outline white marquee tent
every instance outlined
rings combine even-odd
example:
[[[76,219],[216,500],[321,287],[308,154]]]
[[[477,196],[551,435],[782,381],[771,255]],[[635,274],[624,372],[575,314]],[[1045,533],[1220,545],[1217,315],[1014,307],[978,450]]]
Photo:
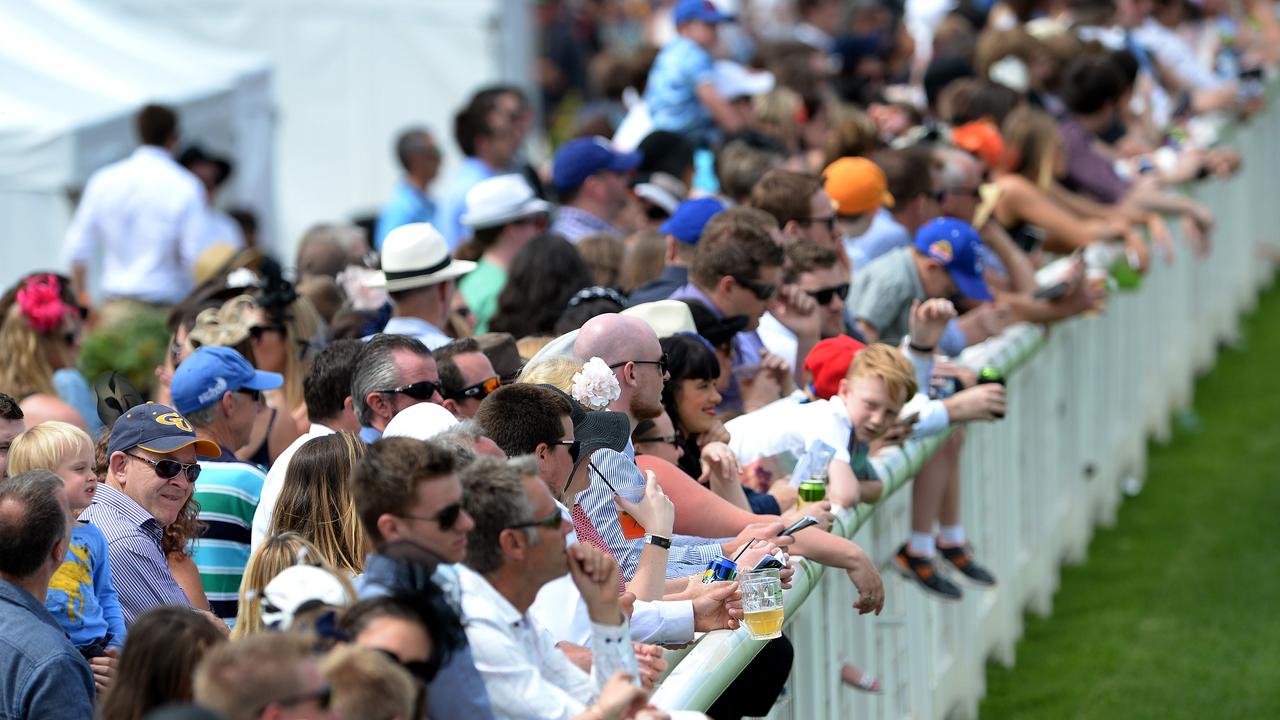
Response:
[[[184,140],[199,143],[207,150],[233,158],[235,173],[219,201],[254,209],[268,237],[275,221],[272,179],[274,114],[271,71],[264,56],[219,48],[138,19],[126,19],[79,0],[17,0],[0,4],[0,287],[7,287],[24,273],[37,269],[64,269],[60,249],[75,197],[95,169],[128,155],[136,145],[131,117],[146,102],[161,102],[178,107]]]

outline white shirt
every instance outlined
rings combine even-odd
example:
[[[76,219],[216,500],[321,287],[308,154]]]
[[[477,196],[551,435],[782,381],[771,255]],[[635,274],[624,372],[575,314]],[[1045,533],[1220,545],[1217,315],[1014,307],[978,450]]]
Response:
[[[590,648],[591,626],[586,605],[570,575],[566,575],[544,585],[539,591],[529,612],[547,631],[555,642],[567,642]],[[694,640],[694,614],[692,601],[636,601],[630,621],[631,638],[636,642],[658,644],[682,644]],[[565,537],[566,548],[578,543],[576,532],[571,530]],[[557,505],[566,521],[572,523],[570,510],[557,501]]]
[[[589,676],[572,663],[535,619],[527,613],[522,614],[483,577],[466,567],[459,567],[465,632],[472,651],[475,666],[482,676],[495,715],[500,718],[551,720],[566,720],[579,714],[598,697],[602,687],[615,672],[622,671],[638,678],[637,664],[631,646],[627,621],[613,627],[591,623],[592,671]]]
[[[423,319],[414,317],[392,317],[381,333],[386,334],[405,335],[415,337],[425,345],[430,350],[435,350],[454,341],[454,339]]]
[[[798,342],[794,333],[787,328],[770,313],[766,312],[760,318],[757,329],[758,334],[762,342],[769,352],[786,360],[791,369],[797,367],[796,363],[798,348]]]
[[[307,433],[297,438],[276,458],[266,475],[261,494],[252,522],[250,552],[254,551],[269,537],[271,520],[282,489],[289,464],[295,453],[308,441],[315,438],[335,434],[334,430],[313,421]]]
[[[153,303],[175,303],[193,288],[192,269],[207,240],[207,209],[202,186],[195,176],[176,163],[168,151],[154,146],[141,146],[123,160],[100,169],[90,179],[65,237],[64,256],[68,264],[88,266],[100,249],[103,254],[101,288],[105,297],[130,297]]]
[[[800,458],[816,440],[820,440],[836,450],[832,459],[847,463],[851,462],[848,449],[852,427],[844,402],[838,396],[828,400],[818,400],[807,403],[799,403],[784,399],[729,421],[725,426],[731,437],[729,446],[742,463],[746,464],[760,458],[773,456],[788,450]]]

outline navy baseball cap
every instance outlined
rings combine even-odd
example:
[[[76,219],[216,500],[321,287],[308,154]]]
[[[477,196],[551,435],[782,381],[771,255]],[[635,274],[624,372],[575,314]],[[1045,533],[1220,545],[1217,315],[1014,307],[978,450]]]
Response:
[[[722,13],[711,0],[679,0],[673,11],[673,18],[676,25],[695,20],[699,20],[710,23],[728,22],[735,20],[733,15]]]
[[[155,403],[145,403],[131,408],[118,418],[112,426],[108,447],[108,454],[138,447],[155,453],[168,454],[194,444],[197,455],[208,457],[220,457],[221,450],[217,443],[197,437],[191,424],[186,418],[171,407]]]
[[[258,391],[274,390],[283,384],[283,378],[281,374],[255,370],[242,355],[232,348],[216,346],[202,346],[181,363],[174,373],[171,383],[171,393],[174,405],[182,414],[192,413],[213,404],[226,393],[244,389]]]
[[[617,151],[602,137],[572,139],[561,146],[554,156],[552,184],[558,192],[564,192],[577,188],[590,176],[605,170],[620,172],[625,172],[635,169],[640,163],[643,156],[640,152],[622,153]]]
[[[681,242],[692,245],[697,243],[707,222],[715,215],[725,210],[724,203],[713,197],[703,197],[681,202],[669,218],[659,226],[660,232],[673,236]]]
[[[982,301],[992,301],[992,296],[983,276],[983,265],[980,255],[983,245],[977,231],[968,223],[955,218],[941,217],[926,223],[916,233],[914,245],[918,251],[941,264],[948,272],[956,284],[960,293],[966,297]]]

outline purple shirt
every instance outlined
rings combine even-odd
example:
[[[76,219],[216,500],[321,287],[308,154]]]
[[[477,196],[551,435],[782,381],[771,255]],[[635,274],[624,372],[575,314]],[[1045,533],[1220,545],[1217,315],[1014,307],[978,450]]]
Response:
[[[1075,120],[1068,117],[1061,120],[1059,127],[1068,163],[1067,176],[1064,183],[1068,188],[1105,204],[1116,204],[1129,192],[1130,184],[1117,174],[1111,162],[1093,147],[1093,136]]]
[[[766,348],[756,330],[746,330],[736,334],[733,341],[732,364],[733,377],[728,387],[722,394],[721,411],[743,410],[738,379],[753,377],[760,364],[760,351]],[[723,318],[724,314],[707,295],[693,284],[689,283],[674,292],[669,299],[678,300],[695,300],[701,302],[718,318]]]

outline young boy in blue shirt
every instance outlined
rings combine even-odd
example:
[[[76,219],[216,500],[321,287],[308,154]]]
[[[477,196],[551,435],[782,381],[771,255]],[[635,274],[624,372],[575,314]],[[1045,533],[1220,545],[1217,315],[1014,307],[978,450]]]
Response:
[[[87,523],[74,522],[66,559],[51,579],[45,600],[46,609],[56,618],[72,642],[90,662],[99,694],[106,689],[114,672],[115,658],[125,639],[124,617],[112,582],[107,542],[101,530]],[[94,446],[87,432],[67,423],[48,420],[15,437],[10,450],[9,471],[15,473],[41,468],[52,470],[64,480],[72,518],[77,516],[91,504],[97,484],[94,468]]]
[[[663,48],[656,58],[647,80],[645,100],[656,130],[666,130],[680,133],[698,145],[706,147],[712,145],[721,131],[730,132],[737,130],[738,120],[729,103],[715,90],[713,50],[718,40],[717,26],[734,18],[720,12],[710,0],[679,0],[674,9],[673,15],[679,36]]]

